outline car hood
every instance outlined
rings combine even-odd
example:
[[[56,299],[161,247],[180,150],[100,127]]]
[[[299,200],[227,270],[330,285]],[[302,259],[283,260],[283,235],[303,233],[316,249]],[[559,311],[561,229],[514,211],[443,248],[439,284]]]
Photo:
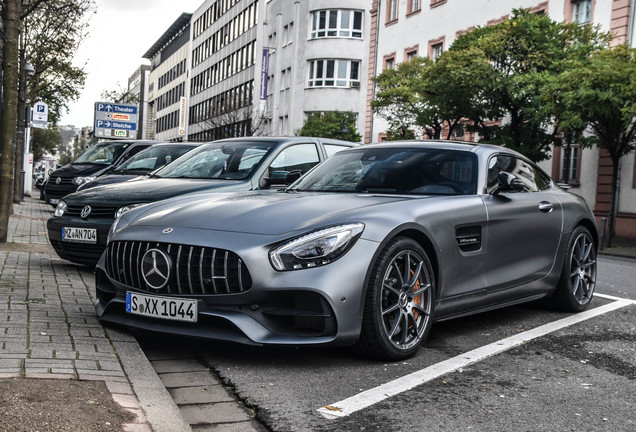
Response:
[[[111,205],[122,205],[153,202],[185,194],[211,190],[227,189],[232,190],[249,190],[250,186],[249,182],[241,181],[198,179],[154,178],[142,178],[142,179],[95,187],[68,195],[64,199],[67,203]]]
[[[266,235],[276,235],[323,226],[335,223],[360,221],[363,214],[367,217],[372,216],[369,207],[413,199],[412,197],[362,194],[303,193],[290,192],[257,191],[240,194],[227,194],[213,193],[169,200],[139,209],[129,216],[132,220],[127,226],[134,226],[185,227],[192,229],[227,231]]]
[[[119,183],[133,179],[144,175],[138,174],[124,174],[112,173],[107,175],[101,176],[92,181],[81,186],[77,191],[82,191],[96,187],[111,184]]]
[[[50,176],[51,178],[62,177],[67,178],[71,177],[84,176],[98,175],[103,172],[110,167],[110,165],[98,164],[77,164],[73,163],[64,166],[54,171]]]

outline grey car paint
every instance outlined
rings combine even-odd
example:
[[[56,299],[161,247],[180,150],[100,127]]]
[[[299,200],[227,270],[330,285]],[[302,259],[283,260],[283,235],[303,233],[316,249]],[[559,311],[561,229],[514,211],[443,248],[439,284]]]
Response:
[[[476,193],[459,195],[413,195],[374,193],[328,193],[295,192],[293,184],[286,192],[260,191],[235,194],[210,194],[172,199],[148,205],[125,214],[113,227],[111,241],[140,241],[189,245],[209,245],[238,253],[253,276],[253,287],[246,293],[195,297],[201,300],[200,315],[222,318],[238,328],[238,332],[230,334],[205,324],[183,326],[160,320],[139,320],[130,315],[112,312],[124,301],[122,295],[132,287],[106,275],[106,253],[96,268],[98,291],[97,310],[101,320],[130,326],[194,336],[256,344],[353,344],[360,338],[366,296],[373,265],[391,240],[399,236],[414,238],[430,258],[435,277],[434,316],[437,321],[550,296],[559,282],[570,237],[576,225],[584,224],[596,241],[595,221],[583,199],[550,183],[547,190],[531,193],[488,193],[488,166],[496,155],[522,157],[500,147],[459,143],[393,143],[394,149],[427,146],[473,153],[478,157],[479,175],[476,182]],[[302,234],[326,227],[362,221],[365,229],[358,241],[340,258],[324,266],[293,271],[276,271],[267,258],[272,247]],[[303,337],[271,330],[259,319],[261,305],[272,293],[315,292],[327,301],[334,314],[337,329],[333,334]],[[461,249],[462,228],[479,229],[479,234],[466,236],[469,240],[481,242],[477,250]],[[101,299],[99,292],[105,289],[117,295],[112,299]]]

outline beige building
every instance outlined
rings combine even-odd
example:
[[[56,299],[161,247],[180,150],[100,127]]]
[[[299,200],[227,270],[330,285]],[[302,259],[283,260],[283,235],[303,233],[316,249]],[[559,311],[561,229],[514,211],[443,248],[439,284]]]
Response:
[[[598,25],[603,31],[611,31],[614,35],[614,44],[625,43],[634,48],[636,37],[635,21],[636,11],[636,0],[413,0],[372,0],[369,78],[377,75],[384,69],[416,55],[435,57],[448,48],[459,35],[477,26],[484,26],[498,22],[516,8],[524,8],[534,12],[546,14],[556,21],[571,21]],[[611,174],[609,158],[596,148],[582,149],[573,146],[568,148],[554,148],[551,159],[541,164],[555,181],[570,183],[572,191],[584,197],[593,210],[599,223],[608,215],[610,199],[613,192],[610,187]],[[633,152],[622,159],[620,168],[620,183],[618,191],[614,191],[618,196],[618,208],[616,224],[616,236],[636,238],[636,166]],[[364,142],[380,141],[387,129],[387,123],[371,113],[369,105],[374,89],[369,79]]]

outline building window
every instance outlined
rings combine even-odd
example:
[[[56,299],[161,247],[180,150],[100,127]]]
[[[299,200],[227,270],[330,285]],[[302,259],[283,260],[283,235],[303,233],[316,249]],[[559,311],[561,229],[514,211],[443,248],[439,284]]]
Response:
[[[330,59],[321,59],[317,60],[313,60],[309,62],[309,76],[308,87],[360,87],[360,61],[356,60]]]
[[[419,47],[417,46],[405,49],[404,54],[404,60],[405,62],[413,60],[414,58],[418,56],[418,53]]]
[[[394,69],[395,67],[395,55],[394,53],[383,57],[383,64],[383,70],[390,69]]]
[[[408,3],[408,14],[413,14],[411,13],[417,12],[421,10],[421,0],[409,0]]]
[[[398,17],[398,0],[388,0],[387,13],[387,22],[389,23],[395,21],[397,21]]]
[[[429,42],[429,58],[435,60],[440,57],[443,52],[444,46],[444,38]]]
[[[581,24],[587,24],[591,21],[592,0],[583,0],[579,1],[573,2],[572,17],[572,21]]]
[[[339,37],[362,38],[362,23],[363,11],[341,10],[322,10],[313,13],[311,38]]]
[[[561,156],[561,170],[560,181],[567,183],[577,183],[579,178],[579,146],[572,144],[567,144],[562,147]]]
[[[430,5],[431,8],[434,7],[438,6],[442,4],[446,3],[447,0],[431,0]]]

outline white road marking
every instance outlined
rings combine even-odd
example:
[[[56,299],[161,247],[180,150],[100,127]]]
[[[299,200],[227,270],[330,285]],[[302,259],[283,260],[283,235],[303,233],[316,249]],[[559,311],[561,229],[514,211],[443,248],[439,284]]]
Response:
[[[475,349],[379,386],[368,390],[341,401],[328,405],[317,410],[320,414],[329,419],[342,418],[425,383],[434,379],[490,357],[550,333],[595,317],[636,303],[636,301],[598,294],[594,296],[615,300],[614,302],[564,318],[489,344]]]

